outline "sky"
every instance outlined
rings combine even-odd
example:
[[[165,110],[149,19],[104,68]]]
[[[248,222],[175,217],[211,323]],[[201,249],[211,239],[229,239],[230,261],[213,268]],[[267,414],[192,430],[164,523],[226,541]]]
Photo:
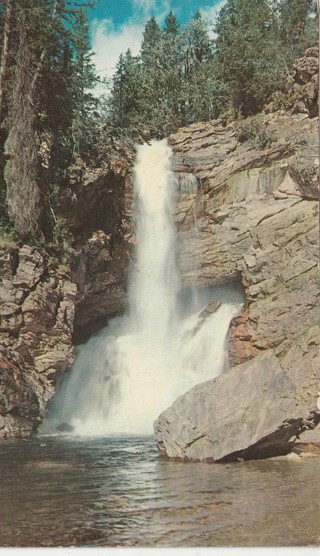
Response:
[[[102,78],[110,78],[113,74],[120,54],[130,48],[133,55],[137,55],[140,49],[144,27],[146,22],[150,17],[155,16],[159,24],[163,23],[165,16],[172,10],[182,25],[191,18],[196,10],[200,9],[204,18],[211,21],[215,19],[220,8],[227,0],[98,0],[96,7],[89,11],[92,48],[94,53],[93,60],[96,66],[98,75]],[[213,28],[209,31],[213,37]]]

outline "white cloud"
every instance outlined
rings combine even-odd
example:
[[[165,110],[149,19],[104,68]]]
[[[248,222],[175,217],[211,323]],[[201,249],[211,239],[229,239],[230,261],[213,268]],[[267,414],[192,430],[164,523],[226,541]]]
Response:
[[[154,15],[160,22],[170,10],[171,8],[170,4],[170,0],[130,0],[133,7],[137,12],[136,17],[143,17],[146,19]]]
[[[171,9],[170,0],[131,0],[134,11],[134,15],[120,26],[116,26],[112,19],[96,20],[93,22],[92,45],[92,49],[94,53],[93,60],[96,66],[98,75],[103,78],[110,78],[113,76],[120,54],[125,52],[129,47],[133,55],[137,55],[140,50],[142,40],[142,36],[146,21],[154,14],[160,24]],[[215,23],[219,11],[226,2],[226,0],[221,0],[215,5],[202,8],[201,12],[205,20]],[[211,24],[209,33],[212,39],[215,37]]]
[[[93,60],[96,66],[98,74],[102,77],[111,77],[115,70],[120,54],[125,52],[129,47],[134,55],[137,55],[140,49],[144,25],[141,23],[136,23],[129,21],[117,29],[111,19],[104,20],[94,22],[94,29],[93,34],[92,49],[94,53]]]
[[[156,9],[156,0],[132,0],[132,5],[137,9],[141,9],[145,12],[149,13],[154,10]]]
[[[226,4],[227,0],[220,0],[218,3],[213,6],[209,7],[205,7],[200,10],[204,20],[206,20],[209,24],[210,22],[209,34],[210,38],[214,39],[218,35],[214,32],[214,28],[220,9]]]
[[[134,10],[134,15],[119,27],[115,25],[112,19],[96,20],[93,23],[93,28],[92,49],[94,53],[93,59],[99,76],[105,78],[110,78],[114,73],[120,54],[125,52],[129,47],[133,55],[137,55],[140,49],[142,40],[142,36],[146,21],[153,15],[161,22],[170,10],[170,0],[131,0]]]

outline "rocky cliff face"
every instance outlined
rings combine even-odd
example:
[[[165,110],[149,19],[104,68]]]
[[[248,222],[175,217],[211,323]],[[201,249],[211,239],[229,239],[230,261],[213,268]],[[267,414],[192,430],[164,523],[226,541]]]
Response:
[[[75,334],[75,342],[86,339],[112,316],[118,313],[124,308],[126,301],[127,274],[134,241],[132,215],[132,186],[130,176],[132,160],[134,153],[127,148],[119,150],[121,157],[112,157],[104,167],[83,169],[80,175],[75,176],[74,183],[71,183],[69,192],[61,201],[60,211],[62,216],[66,219],[71,230],[77,239],[75,248],[70,255],[71,275],[78,288],[76,299]]]
[[[0,439],[15,436],[29,436],[34,430],[44,416],[45,409],[54,392],[54,381],[57,374],[66,370],[74,361],[72,337],[77,287],[70,279],[70,273],[67,268],[60,266],[51,266],[45,254],[35,248],[25,245],[20,248],[6,245],[0,249],[0,264],[2,281],[0,285],[1,306],[0,311],[0,352],[1,356],[0,369]]]
[[[320,378],[319,337],[318,212],[318,146],[317,123],[306,114],[287,114],[280,111],[246,120],[246,130],[233,123],[215,122],[195,125],[182,130],[169,138],[175,154],[174,163],[176,171],[194,174],[200,184],[198,194],[185,197],[177,206],[180,245],[179,262],[185,288],[193,284],[208,285],[241,281],[245,289],[247,303],[241,316],[234,320],[230,333],[230,363],[236,368],[212,385],[208,383],[179,400],[161,416],[155,427],[159,450],[169,456],[196,459],[222,459],[233,452],[238,454],[257,453],[251,448],[272,433],[261,425],[260,436],[229,447],[229,452],[219,444],[220,439],[230,435],[233,425],[220,422],[219,407],[220,388],[229,390],[231,396],[226,398],[226,412],[235,413],[244,426],[248,425],[248,415],[239,401],[231,373],[247,376],[241,364],[254,359],[248,374],[255,372],[256,364],[264,354],[270,354],[270,377],[274,368],[291,382],[291,402],[301,410],[297,426],[305,419],[315,427],[318,421],[317,402]],[[272,432],[279,445],[279,432],[285,422],[297,418],[288,410]],[[261,390],[261,407],[270,408],[266,388]],[[250,420],[259,423],[259,412],[253,403]],[[190,252],[196,252],[198,265],[190,266]],[[206,410],[200,426],[197,404]],[[198,232],[195,236],[191,228],[196,215]],[[204,390],[212,393],[204,407]],[[249,392],[246,405],[251,405]],[[271,397],[279,394],[276,388]]]
[[[264,439],[282,439],[282,446],[290,447],[292,434],[298,442],[298,437],[317,438],[317,399],[319,387],[319,284],[317,271],[318,243],[318,136],[314,105],[317,95],[314,56],[309,55],[297,62],[293,82],[300,85],[300,96],[290,111],[269,106],[265,113],[239,122],[215,121],[195,124],[169,137],[174,153],[174,168],[179,180],[175,215],[179,238],[178,260],[183,287],[241,282],[245,288],[246,305],[240,317],[234,320],[230,333],[229,360],[236,373],[250,381],[250,372],[261,380],[258,361],[266,372],[269,364],[270,376],[263,406],[268,412],[268,400],[277,395],[279,383],[283,386],[281,400],[290,397],[290,403],[283,402],[277,413],[278,419],[271,432],[261,414],[255,416],[260,419],[262,436],[258,438],[252,433],[241,446],[234,449],[237,454],[252,454],[252,445],[262,446]],[[130,176],[131,152],[118,159],[111,160],[105,168],[87,170],[77,177],[61,202],[61,215],[66,218],[77,239],[67,266],[57,265],[41,250],[28,246],[0,245],[0,266],[2,281],[0,285],[1,315],[0,437],[27,436],[36,428],[54,391],[55,378],[73,363],[73,341],[85,339],[111,316],[122,310],[126,301],[126,284],[129,261],[135,241],[132,218],[132,190]],[[195,405],[208,398],[206,386],[179,402],[174,411],[174,424],[192,423]],[[227,373],[213,389],[206,406],[208,413],[201,424],[194,425],[197,437],[215,439],[205,425],[214,415],[215,393],[225,388],[234,389],[229,381],[232,374]],[[179,443],[182,452],[178,455],[166,449],[171,441],[160,433],[167,418],[172,423],[172,415],[163,414],[157,426],[158,442],[162,452],[174,457],[185,452],[185,443]],[[196,459],[219,457],[207,452],[208,441],[197,442]],[[279,434],[286,419],[295,423],[288,436]],[[310,82],[315,87],[312,103],[305,90]],[[246,423],[246,406],[240,406],[238,415]],[[236,394],[229,397],[230,411],[234,411]],[[189,435],[186,442],[192,445],[196,437]],[[292,403],[300,410],[292,413]]]
[[[60,215],[67,220],[69,226],[77,238],[74,247],[66,246],[69,263],[60,265],[42,249],[25,245],[21,247],[4,242],[0,247],[0,438],[21,437],[28,436],[37,428],[54,393],[56,380],[74,362],[74,342],[86,339],[110,317],[123,309],[126,301],[126,279],[132,247],[132,198],[131,187],[128,177],[130,166],[128,162],[132,153],[122,160],[112,159],[106,167],[85,172],[61,200]]]
[[[305,117],[274,114],[261,118],[260,125],[272,128],[273,143],[261,151],[237,140],[237,131],[233,125],[223,128],[219,123],[198,125],[181,131],[170,139],[175,153],[175,165],[178,170],[191,171],[201,179],[202,188],[197,197],[178,205],[180,246],[179,261],[185,287],[191,284],[216,284],[241,280],[246,290],[247,308],[232,328],[231,358],[235,365],[271,347],[281,351],[287,343],[302,334],[316,323],[318,316],[317,250],[318,238],[318,204],[312,192],[315,184],[312,177],[308,183],[303,179],[304,173],[316,177],[318,169],[317,160],[317,123]],[[199,266],[190,268],[189,248],[191,241],[195,242]],[[191,222],[195,211],[198,211],[198,235],[192,237]]]

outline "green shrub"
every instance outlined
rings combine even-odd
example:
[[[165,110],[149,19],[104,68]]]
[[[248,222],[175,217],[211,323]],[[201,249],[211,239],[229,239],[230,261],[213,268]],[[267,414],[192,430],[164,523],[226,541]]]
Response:
[[[52,236],[52,240],[47,246],[48,250],[56,257],[62,262],[68,262],[70,255],[73,251],[72,247],[74,240],[74,238],[69,228],[66,220],[61,217],[57,217],[54,224],[53,229]]]
[[[236,131],[236,135],[239,142],[242,143],[248,142],[251,147],[258,149],[264,149],[272,144],[276,139],[274,132],[269,131],[264,123],[258,120],[254,119],[239,120],[241,121],[237,124]]]

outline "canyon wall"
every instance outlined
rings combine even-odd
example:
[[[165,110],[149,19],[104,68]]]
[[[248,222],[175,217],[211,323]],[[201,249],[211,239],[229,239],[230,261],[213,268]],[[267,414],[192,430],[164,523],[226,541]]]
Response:
[[[175,216],[179,239],[178,263],[183,287],[241,282],[245,288],[246,304],[242,313],[233,323],[230,331],[229,364],[250,381],[250,368],[259,375],[256,361],[260,361],[263,369],[270,367],[269,397],[278,395],[273,386],[285,372],[283,398],[294,395],[295,404],[303,409],[295,418],[297,440],[302,430],[301,419],[307,420],[308,438],[317,438],[316,418],[319,383],[319,352],[318,201],[318,132],[315,110],[317,91],[316,71],[313,59],[310,55],[296,63],[294,80],[302,82],[301,97],[291,109],[280,109],[277,98],[262,114],[233,122],[222,120],[195,124],[180,130],[169,138],[174,153],[173,166],[179,180]],[[133,194],[130,175],[133,152],[128,150],[109,160],[105,167],[88,169],[67,188],[60,209],[77,241],[72,247],[65,245],[67,260],[58,262],[43,248],[6,242],[0,243],[0,342],[0,438],[27,436],[36,429],[54,392],[56,380],[74,361],[74,342],[83,341],[125,307],[127,276],[135,238],[132,217]],[[188,402],[176,416],[176,424],[189,407]],[[214,409],[208,404],[209,415],[214,415]],[[195,428],[203,439],[206,433]],[[281,428],[282,409],[278,424]],[[194,414],[194,399],[190,407]]]
[[[130,167],[126,158],[121,160],[113,159],[106,168],[90,169],[61,200],[61,216],[65,218],[77,241],[72,246],[62,239],[61,251],[65,254],[62,261],[51,255],[44,246],[19,245],[9,239],[0,240],[0,439],[29,436],[37,429],[54,394],[56,381],[74,362],[74,343],[84,341],[109,318],[123,309],[126,302],[126,279],[132,247],[131,196],[131,186],[127,179]]]
[[[319,284],[318,261],[319,243],[318,166],[318,124],[305,113],[289,114],[280,111],[246,120],[249,139],[243,140],[237,123],[214,122],[192,125],[169,138],[175,154],[174,169],[184,175],[189,172],[198,178],[199,189],[197,194],[185,195],[182,201],[178,201],[176,218],[179,226],[179,263],[184,286],[221,284],[241,281],[245,289],[246,305],[241,315],[233,321],[230,332],[229,359],[232,369],[217,379],[194,388],[163,413],[155,424],[155,433],[159,452],[171,458],[218,461],[253,458],[287,453],[298,443],[307,443],[307,439],[320,443],[318,395],[320,381]],[[196,219],[198,232],[194,234],[193,223]],[[195,252],[197,265],[190,264]]]
[[[70,278],[70,272],[63,266],[51,266],[45,254],[36,248],[25,245],[21,247],[4,245],[0,250],[0,264],[2,281],[0,286],[1,304],[0,338],[1,342],[0,353],[1,357],[0,390],[0,438],[29,436],[36,428],[43,418],[46,406],[54,393],[54,382],[57,374],[64,372],[74,361],[72,338],[77,286]]]

